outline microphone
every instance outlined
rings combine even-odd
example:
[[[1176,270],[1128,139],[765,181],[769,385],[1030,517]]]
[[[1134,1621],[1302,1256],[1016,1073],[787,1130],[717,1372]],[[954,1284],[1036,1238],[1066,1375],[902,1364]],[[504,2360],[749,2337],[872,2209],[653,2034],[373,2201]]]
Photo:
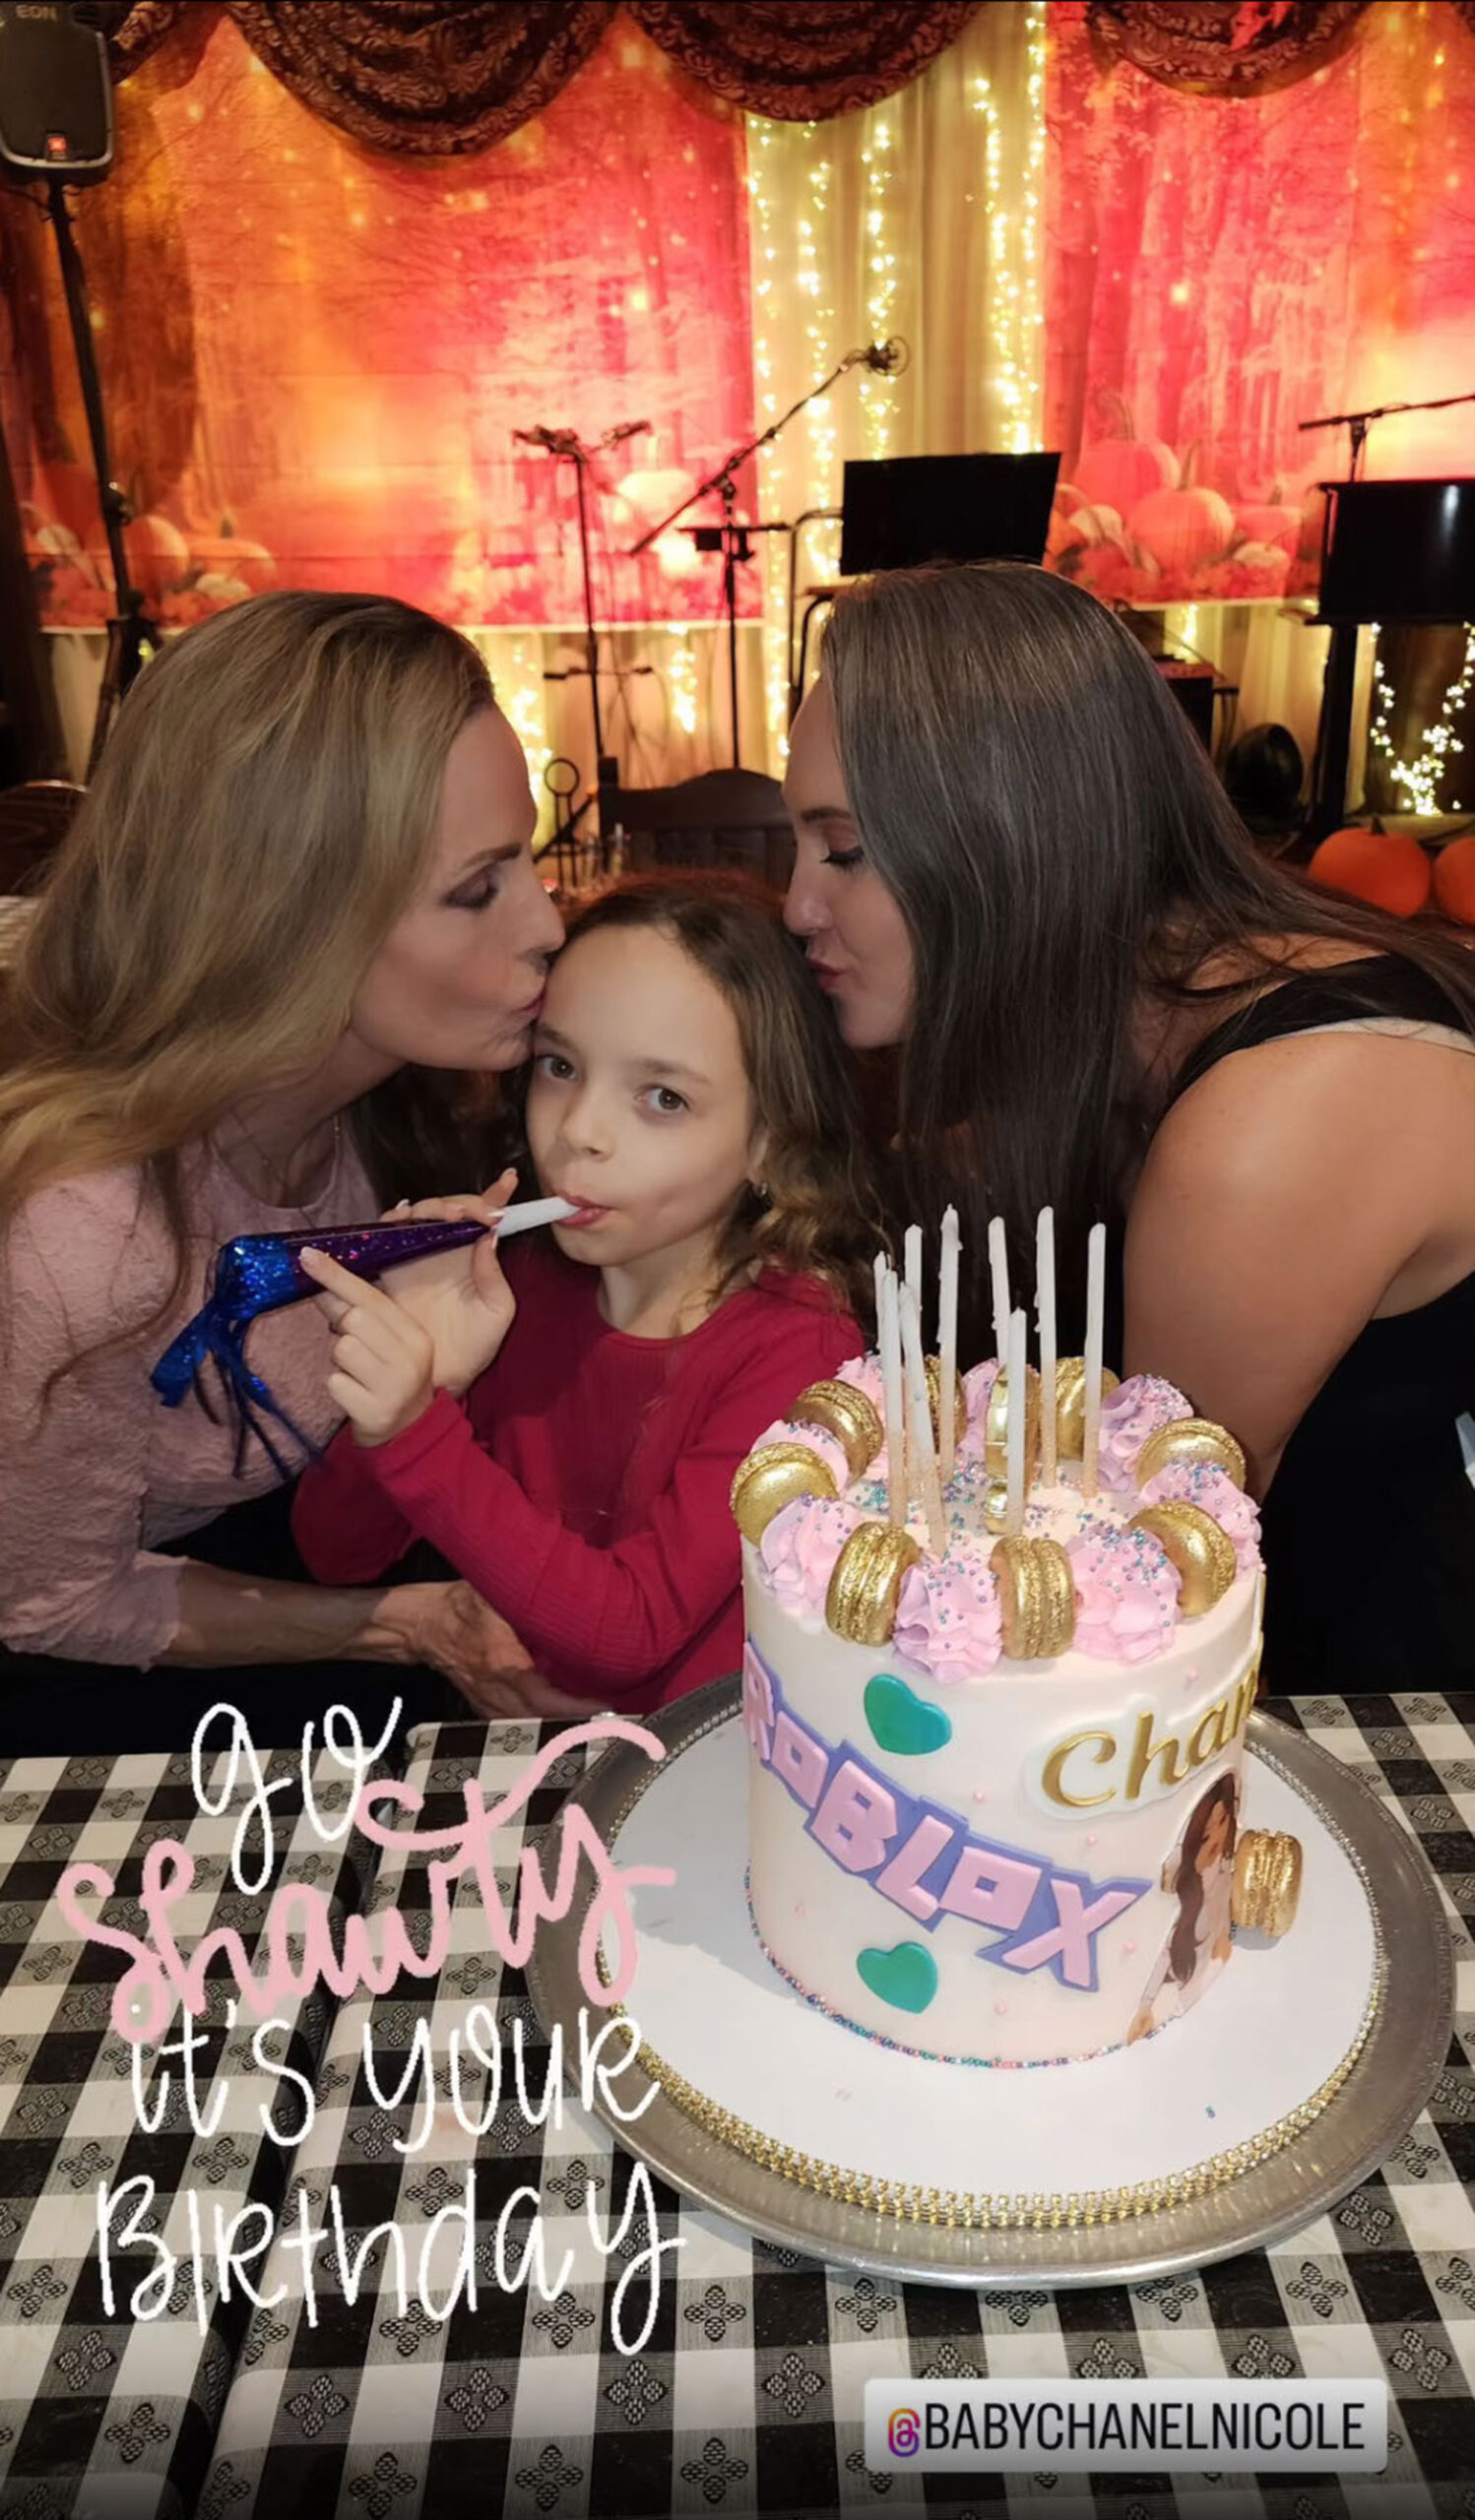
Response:
[[[882,344],[872,344],[863,352],[863,363],[873,372],[881,374],[901,373],[909,363],[910,355],[908,346],[899,337],[890,337]]]
[[[651,430],[653,423],[643,419],[629,421],[619,424],[606,432],[601,442],[603,447],[609,448]]]
[[[555,430],[540,424],[526,430],[515,429],[510,433],[515,441],[540,447],[551,452],[570,452],[577,443],[576,432],[567,429]]]

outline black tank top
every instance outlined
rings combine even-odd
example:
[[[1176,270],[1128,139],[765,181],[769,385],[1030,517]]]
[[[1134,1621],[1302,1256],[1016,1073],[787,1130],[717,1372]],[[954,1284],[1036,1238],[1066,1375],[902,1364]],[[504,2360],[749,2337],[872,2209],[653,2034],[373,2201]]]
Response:
[[[1281,1694],[1475,1689],[1475,1488],[1466,1470],[1457,1419],[1475,1416],[1475,1277],[1473,1272],[1425,1306],[1368,1323],[1336,1364],[1290,1437],[1263,1508],[1263,1550],[1266,1568],[1264,1682]],[[1372,1018],[1397,1018],[1470,1033],[1469,1019],[1433,977],[1395,954],[1301,974],[1267,991],[1202,1040],[1176,1083],[1175,1100],[1227,1054],[1304,1031]]]

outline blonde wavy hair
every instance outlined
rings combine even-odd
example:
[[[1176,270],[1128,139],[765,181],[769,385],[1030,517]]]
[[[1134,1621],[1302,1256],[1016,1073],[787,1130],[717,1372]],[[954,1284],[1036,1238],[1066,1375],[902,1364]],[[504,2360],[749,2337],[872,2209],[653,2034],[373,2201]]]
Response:
[[[433,847],[446,755],[466,720],[494,701],[483,663],[467,639],[425,613],[384,597],[285,592],[249,600],[170,643],[130,692],[0,1000],[0,1231],[37,1189],[97,1168],[138,1166],[166,1218],[175,1251],[175,1279],[154,1317],[162,1318],[180,1290],[188,1260],[179,1159],[247,1095],[320,1065],[343,1033],[362,975],[420,883]],[[407,1068],[353,1107],[348,1123],[376,1187],[386,1199],[457,1178],[476,1126],[461,1081]]]
[[[778,898],[745,876],[692,871],[630,876],[589,900],[567,919],[567,945],[604,928],[652,928],[677,944],[714,983],[735,1015],[757,1126],[766,1136],[763,1186],[740,1197],[721,1238],[717,1254],[718,1294],[766,1267],[818,1276],[864,1324],[873,1305],[873,1253],[885,1239],[848,1060],[821,996],[806,974],[802,944],[784,929]]]

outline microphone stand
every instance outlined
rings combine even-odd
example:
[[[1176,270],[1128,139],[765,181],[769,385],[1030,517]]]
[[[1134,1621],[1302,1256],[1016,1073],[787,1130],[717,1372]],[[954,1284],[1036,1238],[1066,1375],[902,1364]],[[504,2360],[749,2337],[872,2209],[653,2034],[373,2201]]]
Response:
[[[607,795],[618,783],[618,764],[607,755],[600,689],[599,644],[590,539],[587,481],[599,454],[640,431],[637,423],[608,432],[596,447],[587,447],[574,430],[513,431],[514,439],[539,447],[553,457],[555,463],[570,461],[575,473],[584,622],[585,671],[590,686],[596,765],[595,793],[599,798],[600,842],[609,842],[605,808]],[[591,800],[588,795],[578,807],[571,810],[546,846],[560,859]],[[566,679],[566,674],[545,674],[545,679]]]
[[[776,520],[744,527],[736,521],[737,476],[746,462],[778,438],[782,430],[809,404],[830,390],[843,375],[858,365],[874,364],[866,350],[850,351],[828,375],[802,396],[759,434],[730,451],[708,477],[660,522],[648,530],[627,551],[626,557],[641,556],[701,500],[716,493],[723,503],[723,522],[718,529],[692,529],[699,548],[721,549],[724,558],[723,599],[728,641],[732,767],[740,768],[738,592],[738,566],[754,558],[747,536],[754,532],[787,532],[787,525]],[[714,538],[704,543],[704,534]]]
[[[1475,391],[1446,397],[1415,402],[1399,402],[1364,410],[1319,416],[1297,424],[1301,433],[1326,427],[1348,426],[1351,439],[1351,456],[1348,478],[1359,479],[1369,430],[1373,422],[1383,417],[1403,413],[1451,408],[1475,401]]]
[[[125,494],[112,479],[103,403],[95,349],[85,272],[75,238],[62,176],[53,173],[46,177],[49,217],[53,227],[97,484],[114,588],[116,609],[108,624],[107,649],[85,777],[91,783],[115,712],[144,664],[159,649],[160,633],[145,612],[143,594],[132,584],[121,531],[132,514]]]

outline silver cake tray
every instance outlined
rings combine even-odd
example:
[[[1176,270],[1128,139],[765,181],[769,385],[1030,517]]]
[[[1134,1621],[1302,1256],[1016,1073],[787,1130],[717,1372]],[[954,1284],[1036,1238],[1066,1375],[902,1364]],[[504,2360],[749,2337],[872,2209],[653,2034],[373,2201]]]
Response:
[[[902,2218],[807,2188],[706,2130],[632,2062],[620,2079],[619,2102],[628,2110],[650,2086],[655,2096],[634,2124],[599,2110],[618,2141],[681,2193],[764,2239],[820,2260],[893,2277],[959,2286],[1081,2285],[1143,2281],[1263,2246],[1313,2221],[1385,2161],[1424,2106],[1445,2061],[1453,2018],[1453,1956],[1435,1879],[1418,1846],[1354,1773],[1301,1734],[1257,1710],[1250,1720],[1246,1750],[1268,1765],[1341,1840],[1362,1876],[1385,1963],[1381,1994],[1361,2051],[1342,2084],[1304,2131],[1271,2157],[1202,2196],[1123,2220],[1059,2228],[968,2229]],[[611,1850],[633,1803],[654,1774],[668,1775],[684,1750],[741,1712],[737,1677],[715,1683],[641,1721],[662,1737],[668,1756],[659,1771],[633,1746],[613,1743],[572,1796]],[[581,2009],[594,2030],[603,2016],[580,1987],[578,1937],[594,1889],[589,1882],[562,1922],[542,1926],[526,1969],[530,1994],[545,2032],[560,2027],[568,2052],[577,2052]],[[1172,2038],[1144,2045],[1143,2073],[1172,2069]]]

